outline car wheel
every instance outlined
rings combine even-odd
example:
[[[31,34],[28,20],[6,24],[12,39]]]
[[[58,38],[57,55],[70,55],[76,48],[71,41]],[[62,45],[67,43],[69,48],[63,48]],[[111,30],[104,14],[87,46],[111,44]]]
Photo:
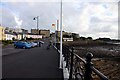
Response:
[[[23,47],[23,49],[26,49],[26,47]]]
[[[17,48],[17,46],[14,46],[14,48]]]

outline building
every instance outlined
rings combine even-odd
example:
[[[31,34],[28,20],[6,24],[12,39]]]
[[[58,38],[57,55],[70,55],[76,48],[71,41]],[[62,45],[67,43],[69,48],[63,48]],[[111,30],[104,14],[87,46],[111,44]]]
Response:
[[[39,34],[42,35],[44,36],[42,37],[50,37],[50,30],[39,30]]]
[[[13,28],[7,27],[6,26],[5,31],[10,32],[22,33],[22,29],[20,28]]]
[[[44,37],[50,37],[50,30],[43,30],[31,29],[31,33],[34,34],[44,35],[42,36]]]
[[[34,34],[39,34],[39,30],[37,29],[31,29],[31,33]]]
[[[11,32],[9,32],[5,31],[5,39],[3,40],[10,40],[17,39],[17,35]]]
[[[63,41],[73,41],[73,39],[72,35],[68,33],[69,34],[64,34],[63,37]]]
[[[26,38],[30,38],[37,39],[42,39],[42,35],[29,33],[26,35]]]
[[[20,33],[17,33],[17,40],[22,40],[23,38],[22,34],[23,35],[24,34]]]
[[[73,38],[72,33],[63,31],[62,33],[63,37],[63,41],[73,41]],[[55,42],[60,42],[60,36],[61,38],[60,34],[61,32],[60,31],[56,31],[56,32],[51,34],[51,37],[54,42],[57,41]]]
[[[0,40],[4,40],[5,36],[4,32],[5,28],[1,26],[0,27]]]
[[[22,29],[21,28],[22,32],[22,33],[27,34],[28,32],[28,30]]]
[[[67,38],[63,37],[63,41],[65,42],[66,41],[73,41],[73,37],[69,38]]]
[[[21,40],[22,38],[22,33],[23,31],[22,30],[17,28],[13,29],[14,28],[4,27],[0,26],[0,40],[13,40],[13,38],[17,40]],[[27,32],[26,29],[25,31]]]
[[[35,29],[31,29],[32,31],[32,33],[28,33],[28,30],[17,28],[13,29],[15,28],[11,28],[7,27],[5,28],[1,26],[0,27],[0,40],[22,40],[22,39],[26,40],[26,38],[40,39],[44,36],[41,35],[36,33],[36,32],[34,34],[34,31],[36,31]],[[47,34],[44,32],[42,32],[46,34],[45,35]],[[39,32],[39,31],[38,30],[38,32]]]
[[[63,31],[62,34],[63,35],[70,35],[71,37],[72,33],[71,32],[67,32]],[[59,37],[60,37],[61,31],[55,31],[56,35]]]
[[[72,33],[63,31],[62,33],[63,37],[63,41],[73,41],[73,38]],[[59,31],[54,32],[56,33],[55,36],[56,34],[57,42],[61,41],[60,40],[61,35],[60,37],[61,32]]]

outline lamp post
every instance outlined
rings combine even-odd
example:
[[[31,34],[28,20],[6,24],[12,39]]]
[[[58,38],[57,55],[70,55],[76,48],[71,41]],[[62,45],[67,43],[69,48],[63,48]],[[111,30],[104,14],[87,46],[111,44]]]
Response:
[[[37,20],[37,34],[40,34],[38,32],[39,20],[39,16],[35,17],[34,16],[33,20]]]
[[[57,26],[56,37],[57,38],[56,42],[58,43],[59,39],[58,41],[58,37],[59,25],[59,20],[57,20]]]
[[[61,9],[60,16],[60,37],[61,35],[60,40],[60,63],[59,68],[62,69],[62,0],[61,1],[60,9],[61,7],[60,11]]]

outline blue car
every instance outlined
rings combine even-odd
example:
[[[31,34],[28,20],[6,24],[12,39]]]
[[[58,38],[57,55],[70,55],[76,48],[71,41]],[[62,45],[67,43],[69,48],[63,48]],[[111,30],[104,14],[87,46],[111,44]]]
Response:
[[[14,45],[15,48],[22,48],[27,49],[31,48],[31,45],[26,42],[15,42]]]

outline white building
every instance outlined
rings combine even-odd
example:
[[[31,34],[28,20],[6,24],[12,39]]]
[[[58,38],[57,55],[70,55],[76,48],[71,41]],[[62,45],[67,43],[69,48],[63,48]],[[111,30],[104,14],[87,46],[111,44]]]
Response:
[[[63,38],[64,41],[73,41],[73,38]]]
[[[22,40],[22,33],[17,33],[17,40]]]
[[[42,39],[43,36],[41,35],[28,33],[27,35],[26,33],[26,37],[29,38],[38,39]]]
[[[63,41],[73,41],[72,33],[67,33],[63,35]]]
[[[5,40],[12,40],[14,39],[12,38],[17,39],[17,35],[13,33],[9,32],[6,32],[5,30]]]

